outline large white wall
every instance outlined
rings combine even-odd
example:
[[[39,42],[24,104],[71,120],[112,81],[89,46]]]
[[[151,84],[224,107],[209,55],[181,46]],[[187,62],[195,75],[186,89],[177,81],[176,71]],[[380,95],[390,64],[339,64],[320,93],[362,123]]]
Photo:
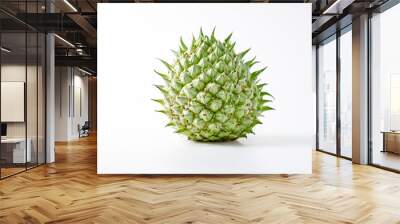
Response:
[[[56,125],[55,130],[55,141],[67,141],[79,138],[78,125],[83,125],[88,119],[88,78],[81,72],[77,69],[72,67],[56,67],[55,96],[55,121]]]
[[[123,173],[138,174],[233,174],[298,173],[310,173],[315,125],[314,95],[312,87],[311,4],[112,4],[98,4],[98,122],[99,127],[98,140],[98,174],[119,174]],[[150,99],[160,97],[161,93],[152,85],[162,84],[163,80],[154,73],[153,69],[166,72],[157,57],[172,61],[174,56],[170,49],[177,49],[181,35],[186,44],[190,44],[192,33],[197,36],[201,27],[207,35],[216,27],[216,38],[221,39],[233,32],[232,40],[236,41],[235,50],[239,52],[251,47],[246,59],[256,56],[259,63],[254,69],[268,66],[267,70],[259,77],[262,83],[268,83],[266,88],[275,98],[272,106],[277,110],[266,112],[260,121],[265,122],[254,129],[255,134],[232,142],[212,143],[202,143],[190,141],[184,136],[176,134],[173,129],[164,127],[167,121],[164,115],[154,111],[161,108]],[[131,27],[129,29],[121,29],[114,24]],[[257,21],[263,21],[261,26]]]

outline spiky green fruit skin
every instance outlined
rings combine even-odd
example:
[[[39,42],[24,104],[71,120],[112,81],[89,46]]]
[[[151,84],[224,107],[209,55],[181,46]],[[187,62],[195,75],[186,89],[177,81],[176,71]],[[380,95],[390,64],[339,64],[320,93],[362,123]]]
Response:
[[[166,85],[156,85],[165,98],[153,100],[163,105],[163,109],[158,111],[167,115],[170,121],[167,125],[175,128],[177,133],[181,133],[187,136],[190,140],[207,142],[236,140],[241,137],[246,137],[248,133],[253,133],[254,126],[261,123],[259,119],[263,112],[273,109],[267,105],[271,100],[271,95],[263,89],[266,84],[260,84],[257,78],[266,68],[251,72],[251,67],[257,63],[254,58],[248,61],[243,60],[248,50],[239,53],[235,53],[235,44],[230,41],[232,34],[222,41],[215,38],[214,31],[209,37],[201,31],[197,38],[193,37],[192,43],[188,47],[181,39],[179,51],[174,51],[176,57],[172,64],[160,60],[166,67],[168,71],[164,73],[154,71],[164,79]]]

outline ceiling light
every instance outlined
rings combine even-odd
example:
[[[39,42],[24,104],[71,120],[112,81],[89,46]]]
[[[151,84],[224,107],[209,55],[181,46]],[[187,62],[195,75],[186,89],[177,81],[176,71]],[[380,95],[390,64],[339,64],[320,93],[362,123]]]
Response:
[[[60,36],[56,34],[53,35],[68,45],[73,48],[75,48],[75,45],[65,39]]]
[[[340,1],[341,0],[336,0],[335,2],[326,9],[324,11],[322,14],[326,14],[330,13],[330,11],[336,7],[337,7],[337,5]]]
[[[3,51],[7,53],[10,53],[12,51],[4,47],[1,47],[1,49],[0,47],[1,51]]]
[[[78,71],[79,70],[84,73],[91,76],[93,75],[89,72],[78,67]]]
[[[74,12],[78,12],[78,11],[68,0],[64,0],[64,3],[68,5]]]
[[[326,9],[324,11],[322,14],[342,14],[344,9],[353,3],[356,0],[337,0]]]
[[[78,55],[83,55],[84,54],[83,49],[79,48],[77,48],[76,51]]]

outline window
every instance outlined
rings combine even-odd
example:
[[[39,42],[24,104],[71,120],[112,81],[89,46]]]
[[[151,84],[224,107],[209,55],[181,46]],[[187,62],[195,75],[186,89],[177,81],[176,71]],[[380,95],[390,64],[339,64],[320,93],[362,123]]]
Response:
[[[371,134],[372,146],[370,154],[370,160],[373,164],[391,169],[400,170],[400,75],[400,65],[399,61],[400,55],[400,34],[398,31],[398,26],[400,19],[400,5],[397,5],[379,14],[375,14],[371,19],[372,48],[371,51],[372,64],[371,79],[371,109],[370,113],[371,119]]]
[[[319,150],[320,150],[332,153],[336,153],[336,83],[336,40],[334,36],[331,40],[326,42],[318,47],[318,119],[318,146]]]
[[[352,37],[351,26],[343,31],[340,37],[340,123],[340,154],[345,157],[352,158]]]
[[[326,152],[350,159],[352,156],[352,26],[349,25],[326,40],[319,44],[317,53],[318,83],[318,150]]]
[[[0,17],[7,19],[10,23],[5,25],[0,23],[0,45],[1,49],[0,66],[0,86],[1,94],[0,101],[1,127],[2,137],[0,147],[0,178],[4,178],[37,166],[41,164],[45,163],[45,60],[46,56],[45,47],[45,35],[39,31],[29,27],[17,21],[5,14],[0,13]],[[32,2],[18,2],[18,13],[38,13],[42,11],[41,5],[45,5],[43,1],[36,1]],[[0,6],[10,4],[13,2],[1,2]]]

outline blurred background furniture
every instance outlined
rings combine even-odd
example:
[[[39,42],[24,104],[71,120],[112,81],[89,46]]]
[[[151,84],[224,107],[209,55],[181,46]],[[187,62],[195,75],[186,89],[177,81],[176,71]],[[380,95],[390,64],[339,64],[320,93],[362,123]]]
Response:
[[[87,137],[89,134],[90,124],[89,126],[89,121],[85,121],[85,122],[80,128],[80,125],[78,125],[79,133],[79,138],[82,137]]]
[[[24,139],[26,138],[8,138],[4,139],[1,139],[1,145],[2,149],[1,158],[3,164],[9,164],[7,165],[14,164],[12,165],[20,164],[24,164],[27,162],[31,162],[32,158],[31,147],[32,142],[30,138]],[[27,143],[26,152],[25,149],[25,140],[26,140],[28,144]]]
[[[398,131],[386,131],[381,133],[383,133],[383,151],[381,152],[390,152],[398,154],[400,154],[400,132]]]

